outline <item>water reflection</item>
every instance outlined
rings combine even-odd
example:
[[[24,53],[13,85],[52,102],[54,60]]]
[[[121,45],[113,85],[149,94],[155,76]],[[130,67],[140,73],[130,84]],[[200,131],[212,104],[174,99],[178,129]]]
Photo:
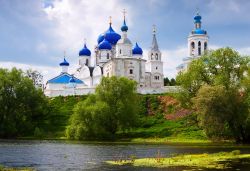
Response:
[[[0,141],[0,164],[15,167],[33,167],[40,171],[51,170],[123,170],[121,171],[130,170],[143,170],[147,171],[155,170],[160,171],[158,170],[180,171],[187,168],[176,167],[160,169],[150,168],[133,168],[130,166],[121,166],[117,167],[106,165],[103,161],[110,160],[114,160],[118,158],[127,158],[131,155],[135,155],[139,158],[156,156],[157,152],[160,151],[165,156],[169,156],[174,153],[176,154],[185,153],[212,153],[222,151],[231,151],[239,148],[217,146],[213,147],[206,146],[202,147],[189,146],[159,145],[119,144],[90,144],[72,143],[61,141]],[[241,170],[250,170],[250,164],[246,160],[244,165],[236,162],[232,162],[232,166]],[[240,147],[241,153],[250,153],[250,147]]]

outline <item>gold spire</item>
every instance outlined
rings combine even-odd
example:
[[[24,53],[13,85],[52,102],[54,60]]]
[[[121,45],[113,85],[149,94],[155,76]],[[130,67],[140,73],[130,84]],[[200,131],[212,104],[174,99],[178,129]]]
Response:
[[[109,16],[109,23],[111,26],[112,22],[112,18],[113,17]]]

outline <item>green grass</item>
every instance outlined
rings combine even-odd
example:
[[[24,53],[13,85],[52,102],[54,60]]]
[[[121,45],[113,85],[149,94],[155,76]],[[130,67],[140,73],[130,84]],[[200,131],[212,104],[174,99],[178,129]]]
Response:
[[[147,158],[137,159],[132,158],[128,160],[107,161],[108,164],[115,165],[130,165],[144,167],[158,167],[163,168],[168,167],[179,166],[194,167],[201,168],[220,169],[224,169],[229,167],[227,161],[237,159],[250,159],[250,154],[240,154],[240,150],[234,150],[236,151],[228,152],[224,152],[209,154],[204,153],[204,154],[184,154],[171,157],[165,158],[160,154],[159,154],[155,157],[151,158]]]
[[[34,169],[30,168],[15,168],[5,167],[1,165],[0,166],[0,171],[36,171]]]
[[[207,138],[204,132],[201,128],[199,128],[197,123],[193,121],[193,117],[192,115],[175,121],[171,121],[163,119],[157,119],[155,116],[151,117],[147,117],[143,118],[141,127],[132,129],[124,133],[125,132],[118,132],[117,136],[122,139],[124,136],[128,139],[133,142],[150,143],[158,143],[156,142],[162,143],[166,142],[167,144],[168,142],[175,143],[210,143],[211,141],[207,139]]]

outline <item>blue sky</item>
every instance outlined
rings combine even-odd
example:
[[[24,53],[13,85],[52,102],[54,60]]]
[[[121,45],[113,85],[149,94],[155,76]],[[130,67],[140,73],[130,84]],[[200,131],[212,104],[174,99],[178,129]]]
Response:
[[[45,75],[45,79],[60,72],[58,63],[62,61],[63,55],[63,51],[66,51],[67,58],[71,65],[71,72],[77,67],[78,53],[83,46],[84,38],[86,38],[88,47],[93,51],[98,35],[108,28],[108,17],[112,16],[114,30],[120,33],[120,27],[122,23],[122,11],[125,7],[127,11],[127,24],[129,28],[128,35],[134,44],[136,40],[144,51],[144,58],[147,58],[147,51],[150,46],[152,37],[152,25],[156,24],[158,43],[163,54],[164,64],[164,75],[170,77],[174,77],[176,73],[176,67],[187,54],[187,36],[193,28],[193,18],[198,7],[202,18],[202,27],[207,31],[210,38],[209,43],[209,47],[213,49],[228,46],[235,48],[241,53],[250,55],[250,17],[249,13],[250,5],[250,0],[107,0],[103,1],[97,0],[28,0],[23,1],[17,0],[0,0],[0,67],[10,68],[14,66],[25,69],[30,68],[41,71]]]

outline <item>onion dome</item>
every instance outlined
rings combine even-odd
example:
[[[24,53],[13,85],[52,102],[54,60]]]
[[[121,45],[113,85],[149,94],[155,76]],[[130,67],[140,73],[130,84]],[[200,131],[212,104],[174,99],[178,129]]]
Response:
[[[99,35],[97,41],[99,45],[104,39],[105,35],[105,34],[106,33],[103,33]]]
[[[135,45],[135,46],[132,51],[133,55],[142,55],[143,53],[142,49],[138,46],[137,41]]]
[[[197,23],[201,23],[201,20],[202,18],[199,14],[198,12],[194,18],[194,22]]]
[[[106,36],[101,43],[100,41],[100,45],[99,43],[98,48],[101,50],[111,50],[112,48],[111,44],[106,40]]]
[[[104,40],[104,36],[108,42],[112,45],[115,45],[117,42],[121,37],[119,34],[114,31],[111,25],[111,22],[109,28],[106,32],[105,32],[101,34],[98,36],[98,41],[97,39],[98,44],[102,42]]]
[[[128,26],[126,24],[125,18],[122,26],[121,29],[122,32],[127,32],[128,28]]]
[[[58,65],[63,66],[69,66],[69,63],[67,62],[65,58],[63,59],[65,60]]]
[[[204,30],[199,28],[196,29],[191,32],[194,34],[206,34],[208,33]]]
[[[79,51],[79,56],[91,56],[91,52],[87,47],[85,42],[84,47],[83,49]]]
[[[105,36],[105,37],[110,44],[115,45],[117,42],[121,37],[118,33],[115,32],[111,26],[111,23],[110,26],[108,30],[106,31]]]
[[[76,83],[76,81],[73,76],[72,76],[69,81],[69,83]]]

